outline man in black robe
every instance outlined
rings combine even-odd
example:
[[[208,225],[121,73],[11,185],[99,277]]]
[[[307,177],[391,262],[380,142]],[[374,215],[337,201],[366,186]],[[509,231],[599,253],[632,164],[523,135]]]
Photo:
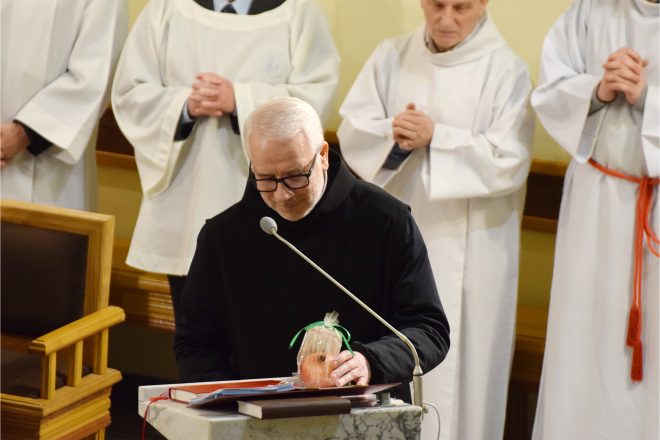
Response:
[[[253,173],[241,201],[205,223],[199,235],[196,251],[182,295],[183,318],[175,334],[175,351],[181,379],[185,381],[204,381],[289,376],[296,370],[296,353],[287,349],[291,338],[305,325],[323,318],[326,312],[338,310],[340,322],[352,335],[353,355],[347,350],[339,354],[332,376],[337,387],[352,382],[359,384],[411,381],[414,362],[409,348],[378,321],[277,239],[263,232],[258,224],[265,215],[276,220],[279,233],[410,339],[418,351],[422,370],[428,372],[443,360],[449,347],[449,327],[437,291],[424,243],[408,207],[372,184],[357,180],[324,140],[320,120],[311,106],[297,98],[279,98],[264,103],[253,112],[246,124],[247,149]],[[410,401],[409,387],[401,386],[392,394]]]

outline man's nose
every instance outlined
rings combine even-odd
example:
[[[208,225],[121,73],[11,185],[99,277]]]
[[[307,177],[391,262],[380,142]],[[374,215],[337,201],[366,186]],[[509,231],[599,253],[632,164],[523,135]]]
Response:
[[[449,8],[446,9],[441,11],[438,16],[438,22],[442,25],[451,25],[454,21],[455,19],[454,12]]]
[[[275,191],[273,193],[273,197],[276,202],[281,202],[289,200],[292,196],[293,192],[289,189],[281,182],[280,182],[277,187]]]

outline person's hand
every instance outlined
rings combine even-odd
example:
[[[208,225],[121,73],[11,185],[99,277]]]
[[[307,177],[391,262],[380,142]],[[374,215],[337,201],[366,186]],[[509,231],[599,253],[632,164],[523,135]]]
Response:
[[[29,146],[29,139],[23,127],[19,124],[15,122],[9,122],[7,123],[0,124],[0,169],[4,169],[8,165],[10,160]]]
[[[429,145],[433,135],[434,127],[434,123],[432,119],[422,111],[416,110],[415,103],[410,103],[406,106],[406,110],[396,115],[393,120],[392,124],[394,141],[398,143],[401,148],[408,150],[424,148]]]
[[[188,99],[188,113],[191,117],[208,116],[220,116],[234,112],[235,108],[235,103],[233,83],[229,80],[211,72],[197,74],[195,83],[192,86],[192,91]]]
[[[340,387],[352,381],[359,385],[368,385],[371,375],[369,364],[365,357],[359,351],[352,354],[348,351],[344,349],[334,360],[335,369],[331,373],[330,378],[334,380],[335,386]]]
[[[603,102],[609,102],[616,98],[619,93],[623,93],[627,102],[632,105],[639,97],[646,86],[645,73],[645,68],[648,63],[648,61],[641,58],[639,54],[632,49],[624,47],[611,54],[603,66],[605,70],[601,81],[598,86],[597,93],[597,98]]]

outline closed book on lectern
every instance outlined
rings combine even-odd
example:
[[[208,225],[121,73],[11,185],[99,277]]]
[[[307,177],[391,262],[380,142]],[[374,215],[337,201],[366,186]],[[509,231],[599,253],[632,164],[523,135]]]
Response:
[[[238,411],[243,414],[262,419],[295,417],[329,415],[350,413],[351,407],[351,403],[348,399],[337,396],[318,396],[314,397],[276,398],[271,399],[251,400],[238,400]]]

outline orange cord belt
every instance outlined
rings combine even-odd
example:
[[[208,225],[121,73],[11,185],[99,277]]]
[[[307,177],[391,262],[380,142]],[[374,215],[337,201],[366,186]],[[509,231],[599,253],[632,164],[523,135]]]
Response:
[[[639,190],[637,198],[634,255],[633,297],[629,317],[626,345],[633,347],[633,356],[631,370],[631,380],[636,381],[641,381],[643,376],[643,356],[641,336],[642,322],[641,308],[644,237],[646,237],[647,247],[653,255],[660,258],[660,252],[656,246],[660,245],[660,240],[655,233],[649,220],[654,188],[660,183],[660,178],[638,177],[631,176],[605,167],[589,158],[590,165],[607,175],[638,184]]]

